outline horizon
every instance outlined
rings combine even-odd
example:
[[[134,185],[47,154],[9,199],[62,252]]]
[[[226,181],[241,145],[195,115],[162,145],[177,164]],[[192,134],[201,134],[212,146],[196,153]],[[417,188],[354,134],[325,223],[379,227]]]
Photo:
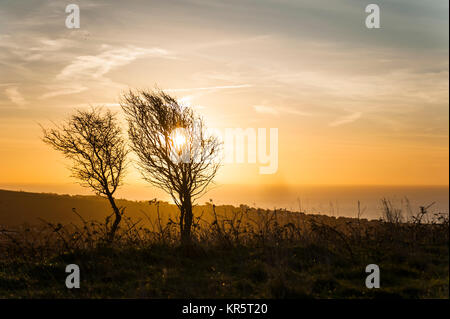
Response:
[[[270,188],[257,188],[251,185],[238,187],[240,195],[235,194],[236,185],[222,185],[223,187],[212,190],[206,193],[195,202],[196,205],[204,205],[212,199],[214,204],[238,207],[243,204],[251,207],[271,210],[276,209],[285,209],[289,211],[299,211],[312,214],[319,214],[338,217],[354,217],[357,211],[358,201],[365,213],[365,217],[372,219],[380,218],[382,213],[381,200],[385,198],[397,207],[406,210],[419,211],[421,206],[427,206],[433,203],[431,211],[445,214],[449,214],[449,186],[435,185],[352,185],[332,185],[322,186],[314,185],[285,188],[278,186],[270,186]],[[143,188],[141,187],[137,193],[135,189],[129,189],[125,192],[118,192],[117,200],[123,200],[137,202],[146,202],[154,199],[174,205],[173,201],[166,193],[151,187]],[[70,191],[74,185],[67,185],[67,191],[61,192],[52,192],[53,187],[43,190],[39,187],[34,189],[6,188],[0,184],[0,191],[22,192],[31,194],[80,197],[99,197],[78,185],[78,191]]]

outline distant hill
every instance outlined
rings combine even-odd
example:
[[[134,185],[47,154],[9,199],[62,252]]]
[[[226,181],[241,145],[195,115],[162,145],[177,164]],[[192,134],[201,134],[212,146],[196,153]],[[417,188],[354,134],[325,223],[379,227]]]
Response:
[[[0,225],[11,226],[27,223],[28,224],[34,224],[39,223],[39,217],[50,222],[56,222],[67,223],[80,221],[79,217],[73,212],[74,207],[81,216],[88,220],[104,220],[107,215],[111,214],[111,209],[107,200],[99,196],[63,195],[48,193],[35,193],[19,191],[0,190]],[[126,215],[134,218],[146,218],[142,212],[153,215],[156,211],[155,205],[151,205],[145,201],[139,201],[117,200],[118,205],[126,207]],[[169,212],[176,213],[176,207],[167,203],[162,203],[165,214]]]
[[[0,190],[0,226],[15,226],[25,224],[33,225],[42,223],[41,219],[49,222],[66,224],[71,223],[80,223],[80,218],[72,211],[74,210],[86,220],[104,221],[106,217],[112,213],[109,203],[106,199],[99,196],[73,195],[64,195],[49,193],[36,193],[20,191]],[[157,224],[157,209],[155,203],[151,204],[147,201],[134,201],[118,199],[117,203],[119,207],[126,207],[125,214],[134,221],[141,219],[141,225]],[[216,212],[219,217],[233,218],[233,213],[246,211],[248,216],[255,216],[270,211],[243,205],[237,207],[230,205],[221,205],[216,207]],[[159,202],[159,209],[161,222],[164,226],[169,220],[175,221],[178,214],[178,208],[174,205],[167,202]],[[313,215],[283,210],[276,210],[286,217],[305,218],[320,218],[333,224],[336,218],[324,215]],[[197,217],[201,216],[202,220],[212,221],[213,216],[211,204],[207,203],[202,205],[195,205],[193,214]],[[338,221],[353,220],[353,218],[339,217]]]

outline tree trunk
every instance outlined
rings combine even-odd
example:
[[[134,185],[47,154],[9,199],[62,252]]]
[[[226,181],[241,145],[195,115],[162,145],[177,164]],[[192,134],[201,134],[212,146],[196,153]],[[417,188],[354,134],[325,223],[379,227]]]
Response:
[[[181,203],[183,204],[179,207],[180,209],[180,217],[179,224],[180,230],[180,234],[183,234],[184,230],[184,222],[185,210],[184,203]]]
[[[179,218],[183,221],[182,223],[182,227],[180,228],[181,234],[181,240],[182,244],[188,244],[188,246],[191,242],[191,231],[193,219],[192,203],[191,198],[189,193],[188,195],[184,196],[184,200],[182,206],[183,213],[181,217]]]
[[[107,195],[109,201],[114,213],[115,217],[114,221],[109,232],[108,236],[108,240],[109,242],[113,242],[115,234],[117,230],[122,217],[119,209],[116,205],[113,196],[109,194],[110,195]]]

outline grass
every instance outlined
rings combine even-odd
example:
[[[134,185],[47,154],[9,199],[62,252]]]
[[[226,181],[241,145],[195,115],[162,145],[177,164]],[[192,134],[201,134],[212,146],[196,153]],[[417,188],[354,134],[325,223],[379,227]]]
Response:
[[[449,255],[448,218],[440,214],[426,223],[414,218],[409,221],[402,221],[397,210],[394,220],[369,221],[360,219],[338,218],[276,211],[251,213],[244,206],[227,216],[217,214],[213,204],[208,218],[198,216],[194,234],[194,244],[189,247],[179,246],[176,221],[161,222],[159,211],[152,222],[153,228],[142,227],[126,218],[116,242],[111,245],[102,240],[108,229],[108,223],[83,221],[80,226],[45,223],[40,227],[16,229],[12,232],[3,232],[0,260],[0,298],[449,298]],[[65,266],[73,263],[79,265],[81,272],[81,289],[67,289],[65,285]],[[373,262],[380,267],[381,289],[368,289],[365,285],[365,267]]]

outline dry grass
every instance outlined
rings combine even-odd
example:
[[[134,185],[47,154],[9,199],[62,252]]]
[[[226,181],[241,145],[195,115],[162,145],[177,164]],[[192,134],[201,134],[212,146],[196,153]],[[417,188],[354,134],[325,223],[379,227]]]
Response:
[[[428,213],[428,207],[422,207],[416,215],[408,212],[411,217],[407,220],[406,213],[396,208],[387,200],[383,200],[384,219],[370,221],[359,218],[338,218],[276,210],[272,211],[251,209],[246,206],[219,212],[212,203],[196,215],[193,233],[193,246],[189,248],[179,246],[178,220],[172,215],[162,212],[157,201],[150,202],[156,209],[153,214],[143,212],[143,218],[134,221],[125,216],[113,245],[106,241],[111,226],[109,218],[102,222],[86,220],[74,210],[80,219],[80,223],[56,224],[42,220],[40,225],[0,230],[0,296],[5,297],[179,297],[235,297],[296,298],[305,297],[328,298],[402,297],[407,298],[448,298],[448,269],[449,223],[447,215]],[[69,263],[79,263],[84,276],[83,289],[70,291],[64,287],[64,266]],[[377,290],[365,289],[365,266],[371,263],[379,264],[382,272],[382,288]]]

